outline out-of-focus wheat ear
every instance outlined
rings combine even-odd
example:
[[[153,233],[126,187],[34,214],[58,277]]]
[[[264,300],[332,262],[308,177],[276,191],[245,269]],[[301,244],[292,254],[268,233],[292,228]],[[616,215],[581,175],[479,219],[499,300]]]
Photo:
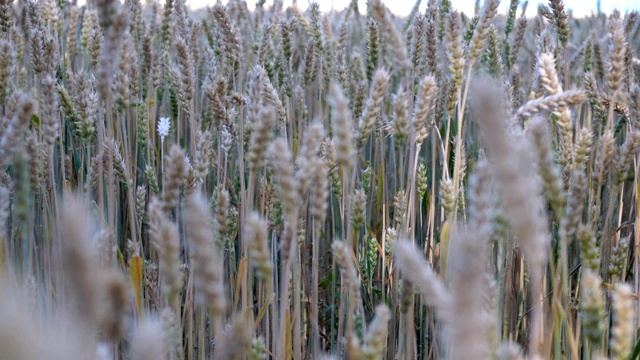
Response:
[[[70,10],[69,24],[67,31],[67,45],[69,60],[77,55],[78,51],[78,42],[77,44],[78,36],[78,31],[79,11],[77,6],[72,6]]]
[[[7,37],[12,26],[14,22],[13,15],[13,0],[2,0],[0,3],[0,31],[2,31],[3,37]]]
[[[498,0],[486,0],[477,25],[470,41],[469,50],[469,63],[473,64],[476,60],[484,48],[489,28],[497,13],[499,2]]]
[[[361,118],[358,130],[358,146],[361,147],[365,144],[371,131],[378,120],[381,112],[383,103],[388,90],[389,82],[389,75],[385,69],[378,69],[375,73],[373,80],[372,89]]]
[[[226,46],[229,50],[231,52],[230,56],[236,58],[240,49],[240,41],[236,33],[236,30],[224,6],[218,3],[210,9],[210,12],[216,20],[220,29],[225,38]]]
[[[55,87],[56,83],[55,79],[52,76],[48,75],[42,81],[40,104],[39,103],[42,127],[42,136],[48,152],[53,151],[53,147],[59,135],[60,122],[59,119],[58,95]]]
[[[600,144],[599,144],[595,167],[596,174],[596,178],[599,184],[603,185],[608,175],[613,169],[614,162],[616,157],[616,153],[615,138],[612,132],[608,129],[606,129],[600,139]]]
[[[147,190],[146,186],[142,185],[140,185],[136,187],[136,214],[139,221],[143,221],[144,216],[146,211],[147,197]]]
[[[171,305],[174,307],[182,287],[183,278],[181,268],[179,234],[177,225],[165,217],[161,215],[161,219],[158,231],[159,231],[156,245],[159,251],[160,270],[164,280],[163,289]]]
[[[223,237],[226,233],[229,223],[228,218],[230,206],[230,197],[229,193],[226,188],[221,186],[216,190],[215,203],[215,211],[214,216],[215,232],[219,242],[221,242]]]
[[[61,261],[62,271],[68,287],[73,311],[79,316],[79,320],[87,330],[91,331],[97,324],[99,313],[99,294],[100,288],[96,280],[99,276],[88,246],[88,242],[91,236],[91,225],[86,209],[81,200],[74,198],[66,198],[62,205],[60,227],[61,231]]]
[[[457,199],[455,192],[453,183],[451,179],[443,179],[440,183],[440,196],[442,205],[446,216],[448,220],[452,218]]]
[[[379,304],[375,310],[375,315],[370,325],[364,338],[364,345],[362,350],[363,358],[367,360],[372,359],[379,359],[385,352],[387,342],[388,324],[391,316],[389,308],[386,304]]]
[[[637,76],[635,75],[639,73],[635,70],[638,69],[636,58],[634,58],[634,51],[631,45],[627,42],[625,45],[625,57],[623,81],[623,91],[625,92],[625,96],[628,97],[632,92],[635,85],[637,81]]]
[[[301,10],[297,5],[298,4],[293,4],[290,8],[299,24],[304,30],[308,34],[310,30],[310,25],[308,20],[305,17]]]
[[[620,90],[622,90],[622,86],[625,69],[626,41],[622,21],[619,19],[612,19],[610,26],[610,35],[611,43],[609,51],[609,58],[607,64],[606,80],[610,96],[615,100],[618,95]]]
[[[129,289],[123,275],[116,270],[112,270],[102,274],[100,278],[99,285],[100,306],[99,311],[100,317],[99,326],[104,336],[111,341],[116,341],[123,337],[125,333],[126,319],[129,314],[130,306],[130,302]]]
[[[629,247],[629,237],[623,237],[615,244],[611,250],[610,260],[608,272],[610,280],[610,283],[614,283],[621,280],[619,279],[624,279],[627,262],[628,253]]]
[[[0,100],[4,101],[7,95],[10,88],[10,80],[16,56],[14,46],[11,42],[4,39],[0,39]]]
[[[363,359],[363,352],[362,345],[358,336],[358,335],[353,332],[351,332],[345,335],[345,351],[347,359]]]
[[[354,83],[349,88],[347,93],[349,94],[350,98],[350,104],[352,107],[351,114],[360,114],[362,113],[365,102],[367,87],[366,83],[363,79],[359,81]],[[355,54],[352,58],[351,72],[361,73],[362,69],[361,58],[359,54]],[[364,77],[360,73],[359,77]]]
[[[459,99],[461,84],[462,86],[465,61],[463,51],[463,47],[460,26],[459,13],[456,11],[452,11],[448,16],[446,37],[447,41],[447,56],[450,64],[449,68],[450,74],[450,78],[449,89],[447,99],[447,108],[449,112],[452,112],[455,108]]]
[[[97,23],[96,25],[92,27],[89,33],[89,39],[88,43],[89,47],[88,54],[89,52],[89,63],[92,68],[96,68],[99,62],[100,55],[102,50],[104,46],[104,38],[102,30]]]
[[[396,66],[399,73],[404,77],[405,79],[411,69],[412,64],[409,59],[405,43],[401,40],[401,36],[394,24],[389,14],[387,7],[379,0],[374,0],[371,6],[372,11],[378,22],[391,49],[394,59],[394,66]]]
[[[340,240],[337,240],[332,243],[332,251],[336,264],[339,266],[342,277],[345,282],[352,300],[351,305],[359,312],[360,307],[362,306],[361,295],[361,285],[357,270],[352,256],[346,243]]]
[[[580,254],[582,266],[594,273],[600,272],[600,259],[599,248],[597,244],[597,239],[590,226],[586,225],[579,225],[576,235],[580,245]]]
[[[165,338],[166,334],[163,330],[163,326],[160,320],[148,317],[144,317],[138,324],[133,334],[131,342],[131,356],[132,360],[157,360],[165,358]]]
[[[302,85],[306,86],[312,83],[314,79],[314,73],[315,75],[314,68],[315,68],[314,64],[314,60],[316,56],[315,54],[316,50],[313,42],[309,42],[305,51],[304,66],[302,81]]]
[[[216,341],[213,359],[239,359],[251,352],[253,335],[253,325],[250,320],[250,314],[246,312],[237,315],[226,327],[220,339]]]
[[[414,285],[408,278],[404,278],[400,280],[399,290],[400,302],[400,312],[403,314],[408,314],[408,312],[411,308],[411,306],[414,302],[414,298],[415,294],[414,289]]]
[[[80,45],[81,49],[85,50],[88,48],[90,35],[91,32],[95,26],[98,26],[98,17],[96,9],[89,9],[85,8],[82,15],[82,23],[80,27]]]
[[[529,129],[530,129],[537,155],[538,172],[542,179],[543,190],[548,201],[555,211],[560,211],[564,203],[564,185],[561,177],[561,173],[554,162],[553,155],[553,150],[550,131],[546,121],[541,117],[536,117],[529,122]]]
[[[600,348],[604,335],[603,329],[604,311],[604,294],[601,287],[603,282],[597,274],[588,269],[582,273],[580,298],[581,300],[581,314],[583,334],[588,341],[592,348]]]
[[[425,16],[418,12],[416,7],[420,5],[417,1],[414,7],[415,13],[412,14],[410,19],[405,24],[406,29],[409,29],[409,25],[413,27],[413,37],[411,45],[411,58],[414,72],[420,79],[426,75],[427,71],[426,61],[421,61],[425,55],[426,31],[426,20]]]
[[[490,246],[490,240],[493,233],[493,220],[495,208],[494,205],[492,169],[486,159],[479,159],[469,178],[468,185],[468,227],[473,230],[479,241],[484,241],[484,246],[483,253],[477,256],[483,257],[486,256]]]
[[[148,207],[147,216],[146,221],[147,219],[149,237],[151,242],[156,242],[157,244],[160,240],[160,231],[161,223],[163,219],[164,215],[161,202],[157,197],[151,195]]]
[[[450,305],[450,324],[445,327],[445,335],[451,344],[459,344],[464,342],[466,346],[460,347],[456,346],[452,348],[453,358],[460,359],[468,359],[476,357],[485,358],[490,356],[490,348],[487,336],[491,330],[491,319],[486,307],[487,289],[485,279],[486,255],[486,246],[489,234],[483,234],[485,238],[477,238],[476,229],[470,228],[466,231],[457,231],[451,235],[447,274],[451,279],[450,292],[453,301]]]
[[[366,71],[367,79],[371,81],[378,66],[379,60],[379,55],[380,42],[378,26],[376,20],[370,15],[368,15],[366,23],[367,41],[366,46],[367,44],[366,53],[367,57],[366,62]]]
[[[44,51],[45,33],[40,29],[37,28],[32,30],[29,39],[29,49],[30,63],[33,70],[36,75],[39,75],[43,72],[45,64],[44,63]]]
[[[549,247],[548,222],[544,215],[545,211],[545,202],[539,191],[539,186],[532,159],[530,147],[527,139],[515,133],[516,139],[509,137],[502,119],[502,107],[495,87],[485,87],[481,90],[475,89],[474,106],[478,111],[476,119],[490,156],[495,166],[495,177],[502,190],[503,206],[522,249],[529,268],[530,286],[536,302],[543,297],[542,282]],[[530,351],[533,355],[538,353],[541,340],[542,326],[542,308],[532,310],[531,316]]]
[[[164,343],[164,350],[172,356],[176,353],[182,353],[182,349],[180,347],[182,332],[179,323],[180,322],[178,317],[168,306],[159,311],[159,317],[161,322],[164,335],[163,343]]]
[[[295,21],[292,17],[287,19],[283,19],[279,22],[280,36],[280,45],[281,51],[284,61],[285,70],[289,72],[291,64],[292,48],[292,34],[294,31]]]
[[[616,163],[617,170],[619,174],[619,181],[622,182],[625,180],[628,171],[629,171],[633,164],[634,159],[640,150],[640,130],[635,129],[630,131],[627,135],[626,139],[620,150],[620,153]]]
[[[408,102],[407,95],[404,91],[400,90],[394,96],[393,102],[394,114],[392,125],[392,131],[394,138],[394,144],[397,149],[401,149],[405,144],[409,134],[410,124],[411,126],[408,116]]]
[[[581,128],[577,133],[572,158],[574,163],[573,166],[574,169],[585,169],[586,165],[589,160],[590,156],[592,141],[592,136],[590,131],[586,128]]]
[[[353,162],[353,121],[347,100],[344,96],[342,90],[338,84],[332,83],[330,93],[330,101],[332,105],[332,124],[335,147],[335,159],[338,164],[345,168],[349,168]]]
[[[115,171],[116,178],[122,183],[127,184],[129,180],[129,175],[128,168],[120,151],[118,143],[113,139],[106,139],[107,145],[105,149],[106,154],[112,157],[113,167]]]
[[[288,121],[286,112],[283,104],[276,90],[270,80],[268,75],[266,74],[260,78],[262,89],[263,101],[265,105],[269,105],[273,107],[277,116],[277,119],[282,126],[286,126]]]
[[[98,9],[100,26],[104,32],[104,45],[101,49],[98,61],[97,77],[98,91],[102,99],[108,99],[108,95],[111,90],[115,62],[112,54],[118,54],[123,41],[126,28],[127,18],[127,14],[121,8],[120,2],[108,1],[98,3]]]
[[[351,219],[353,226],[356,231],[366,224],[366,213],[367,197],[363,189],[356,189],[351,196]]]
[[[192,57],[187,45],[183,39],[177,39],[176,44],[176,51],[180,74],[181,84],[181,88],[185,95],[184,95],[186,100],[190,100],[193,98],[194,86],[194,81],[193,62]]]
[[[35,321],[33,311],[26,306],[26,302],[16,296],[19,294],[4,291],[0,296],[0,349],[2,349],[2,358],[9,360],[35,360],[40,359],[43,354],[41,350],[47,339],[43,339],[41,333],[38,328],[39,326]]]
[[[249,215],[249,216],[246,222],[247,237],[249,245],[249,256],[256,270],[256,276],[263,281],[267,281],[272,274],[273,266],[270,255],[270,250],[268,244],[268,224],[266,220],[260,217],[258,213],[254,212]]]
[[[183,191],[184,196],[187,197],[194,193],[198,188],[198,180],[197,175],[195,169],[191,166],[189,164],[188,169],[187,175],[186,177],[184,186]]]
[[[498,31],[492,23],[489,27],[489,32],[487,36],[487,44],[484,57],[485,57],[486,66],[492,76],[498,78],[502,76],[503,69],[504,67],[502,61],[502,52],[503,52],[500,40],[498,37]]]
[[[20,93],[17,98],[18,100],[18,106],[15,114],[11,120],[9,120],[3,133],[0,137],[0,168],[5,168],[11,160],[11,156],[18,147],[18,143],[23,136],[29,125],[34,108],[34,103],[28,95]]]
[[[395,211],[394,216],[394,220],[396,228],[406,225],[407,206],[407,202],[408,198],[406,197],[406,193],[404,189],[400,189],[396,194],[393,201],[393,206]]]
[[[211,131],[203,131],[197,130],[196,137],[196,148],[193,169],[199,185],[200,184],[204,183],[211,167],[211,158],[213,151],[213,145]]]
[[[163,184],[162,205],[164,213],[170,213],[178,204],[180,192],[180,187],[184,184],[184,179],[187,174],[187,169],[184,152],[178,145],[174,144],[169,151],[165,161],[167,165],[165,171]]]
[[[396,265],[405,278],[412,282],[420,292],[423,297],[426,304],[435,308],[439,315],[446,318],[448,310],[452,300],[451,296],[437,273],[432,268],[420,250],[413,245],[407,240],[402,239],[394,242],[392,249]]]
[[[501,339],[501,332],[500,323],[501,315],[499,314],[500,296],[497,282],[494,278],[494,273],[485,270],[483,280],[483,285],[486,289],[484,303],[485,301],[486,323],[487,333],[485,334],[485,338],[488,343],[488,347],[491,354],[495,355],[497,353]]]
[[[421,80],[419,86],[419,92],[415,106],[413,123],[416,135],[416,142],[421,143],[425,140],[434,124],[435,123],[429,121],[429,114],[430,112],[437,94],[437,83],[436,78],[432,75],[428,75]]]
[[[120,51],[120,60],[118,63],[118,68],[116,72],[113,86],[115,103],[121,111],[126,110],[129,106],[132,98],[136,98],[138,96],[133,93],[134,87],[137,87],[137,75],[136,77],[135,86],[133,80],[130,76],[130,69],[134,67],[137,62],[136,55],[132,48],[131,44],[132,40],[130,35],[128,32],[124,34],[123,45]]]
[[[554,23],[557,34],[558,39],[561,45],[566,47],[569,37],[570,33],[570,29],[568,21],[568,15],[565,9],[564,4],[562,0],[549,0],[549,6],[552,10],[551,15],[548,19]]]
[[[265,154],[269,144],[273,136],[273,129],[275,125],[275,112],[273,108],[269,106],[261,108],[258,116],[252,126],[251,136],[247,158],[249,164],[249,168],[255,171],[259,171],[264,166],[265,160]]]
[[[147,164],[145,168],[145,176],[152,194],[159,194],[160,190],[159,186],[157,182],[156,173],[155,169],[151,165]]]
[[[174,0],[166,0],[163,7],[160,34],[161,41],[165,48],[169,48],[169,43],[171,39],[171,23],[174,5]]]
[[[425,16],[427,20],[426,25],[426,51],[426,61],[428,66],[427,68],[429,73],[436,74],[438,70],[438,61],[437,52],[438,44],[440,39],[437,34],[438,22],[438,14],[436,6],[430,6],[426,9]]]
[[[331,190],[335,193],[338,198],[342,198],[342,182],[340,176],[340,170],[337,164],[335,150],[334,141],[330,138],[325,138],[321,146],[321,151],[322,159],[327,167],[329,171]]]
[[[323,226],[327,211],[328,206],[329,186],[329,170],[325,162],[319,159],[315,161],[315,165],[313,170],[312,179],[314,185],[312,188],[312,193],[310,197],[310,212],[317,225],[317,228]]]
[[[295,173],[299,196],[303,199],[306,195],[313,179],[312,175],[315,169],[316,164],[319,159],[319,155],[320,149],[324,135],[324,127],[318,122],[314,122],[306,129],[303,135],[302,144],[298,155],[295,162],[297,169]]]
[[[25,149],[29,163],[29,175],[31,189],[35,192],[38,191],[41,180],[41,173],[40,169],[42,162],[40,149],[42,145],[39,143],[37,134],[33,131],[27,130],[25,138]]]
[[[115,264],[116,242],[115,236],[111,230],[103,229],[94,235],[92,242],[95,249],[95,256],[97,257],[99,265],[104,268],[108,268]]]
[[[196,193],[189,197],[185,207],[184,220],[187,238],[191,245],[192,269],[194,280],[194,287],[196,292],[195,301],[196,305],[207,309],[214,320],[214,328],[219,332],[226,309],[225,289],[223,281],[223,263],[216,252],[213,242],[213,235],[210,223],[211,217],[206,200],[200,195]]]
[[[296,212],[300,199],[296,190],[296,186],[294,174],[294,167],[291,152],[287,146],[284,138],[277,138],[272,144],[269,151],[270,155],[270,163],[274,170],[276,175],[275,179],[285,214],[290,217]]]
[[[93,77],[85,73],[76,75],[74,84],[77,90],[74,96],[75,106],[70,103],[69,95],[62,85],[58,85],[58,92],[61,98],[62,107],[70,118],[75,121],[75,129],[80,137],[84,141],[89,141],[96,132],[95,115],[98,104],[98,97],[94,89],[94,84]]]
[[[528,21],[526,17],[523,16],[518,19],[516,26],[516,30],[513,42],[511,48],[511,52],[509,58],[509,67],[513,68],[517,61],[519,50],[520,49],[524,39]]]
[[[633,348],[634,320],[635,316],[634,312],[634,295],[630,285],[624,283],[620,283],[616,285],[612,295],[612,301],[613,323],[611,330],[610,353],[612,360],[618,360],[627,359]]]

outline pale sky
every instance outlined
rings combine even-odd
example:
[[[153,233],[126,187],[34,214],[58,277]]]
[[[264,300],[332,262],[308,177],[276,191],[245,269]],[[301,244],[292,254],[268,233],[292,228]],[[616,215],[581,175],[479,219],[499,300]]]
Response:
[[[640,0],[601,0],[602,11],[609,14],[613,9],[617,9],[624,13],[628,11],[640,9]],[[565,0],[564,2],[567,9],[573,10],[574,16],[579,17],[587,15],[596,10],[597,0]],[[408,15],[416,1],[413,0],[382,0],[393,13],[401,16]],[[316,0],[320,6],[321,11],[328,11],[331,9],[341,10],[349,4],[350,0]],[[453,8],[457,10],[462,11],[469,15],[473,15],[475,0],[451,0],[453,4]],[[216,0],[186,0],[192,7],[196,8],[214,4]],[[530,16],[535,15],[538,3],[546,3],[549,1],[537,0],[529,0],[527,15]],[[500,6],[500,11],[505,14],[511,0],[502,0]],[[298,6],[303,10],[307,8],[311,0],[297,0]],[[366,0],[359,0],[360,5],[360,9],[365,9]],[[248,0],[249,7],[252,8],[257,0]],[[293,0],[284,0],[284,4],[285,8],[291,4]],[[422,1],[421,12],[426,6],[427,0]],[[273,3],[273,0],[267,0],[267,6]],[[226,4],[226,0],[221,1]],[[525,2],[521,0],[520,3]]]

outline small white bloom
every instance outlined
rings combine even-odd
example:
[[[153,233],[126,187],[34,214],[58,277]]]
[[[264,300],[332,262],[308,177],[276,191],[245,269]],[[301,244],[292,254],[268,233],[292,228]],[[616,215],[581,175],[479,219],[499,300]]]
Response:
[[[233,138],[232,134],[228,130],[227,126],[223,126],[221,130],[221,134],[222,146],[221,146],[226,155],[229,151],[233,143]]]
[[[168,117],[161,117],[158,122],[157,130],[162,142],[163,142],[165,137],[168,136],[171,127],[170,120]]]

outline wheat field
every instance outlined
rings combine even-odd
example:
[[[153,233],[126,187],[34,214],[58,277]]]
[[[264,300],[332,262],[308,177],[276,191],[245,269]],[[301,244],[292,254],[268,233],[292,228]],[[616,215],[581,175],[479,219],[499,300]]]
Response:
[[[497,14],[499,0],[477,1],[474,15],[459,13],[448,0],[418,0],[409,17],[395,17],[380,0],[369,0],[365,9],[353,1],[345,11],[322,13],[314,3],[305,11],[259,0],[252,11],[244,0],[232,0],[193,11],[181,0],[90,0],[83,6],[64,0],[0,0],[0,360],[363,359],[637,359],[639,354],[640,241],[640,12],[597,14],[575,19],[560,0],[538,6],[535,17],[524,17],[527,1],[511,0],[507,15]]]

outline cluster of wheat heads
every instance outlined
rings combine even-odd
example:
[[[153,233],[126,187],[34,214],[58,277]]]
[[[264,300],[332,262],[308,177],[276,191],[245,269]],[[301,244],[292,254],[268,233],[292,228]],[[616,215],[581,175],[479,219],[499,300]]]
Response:
[[[527,3],[511,0],[507,16],[497,14],[498,0],[477,4],[474,17],[453,10],[449,0],[429,0],[405,18],[394,17],[379,0],[360,10],[355,0],[345,11],[322,14],[314,3],[307,10],[259,1],[251,12],[245,1],[233,0],[193,13],[183,1],[93,0],[82,6],[62,0],[0,1],[0,359],[473,359],[628,359],[637,348],[639,273],[637,246],[640,131],[640,17],[638,12],[601,14],[575,20],[560,0],[539,6],[533,19],[524,16]]]

